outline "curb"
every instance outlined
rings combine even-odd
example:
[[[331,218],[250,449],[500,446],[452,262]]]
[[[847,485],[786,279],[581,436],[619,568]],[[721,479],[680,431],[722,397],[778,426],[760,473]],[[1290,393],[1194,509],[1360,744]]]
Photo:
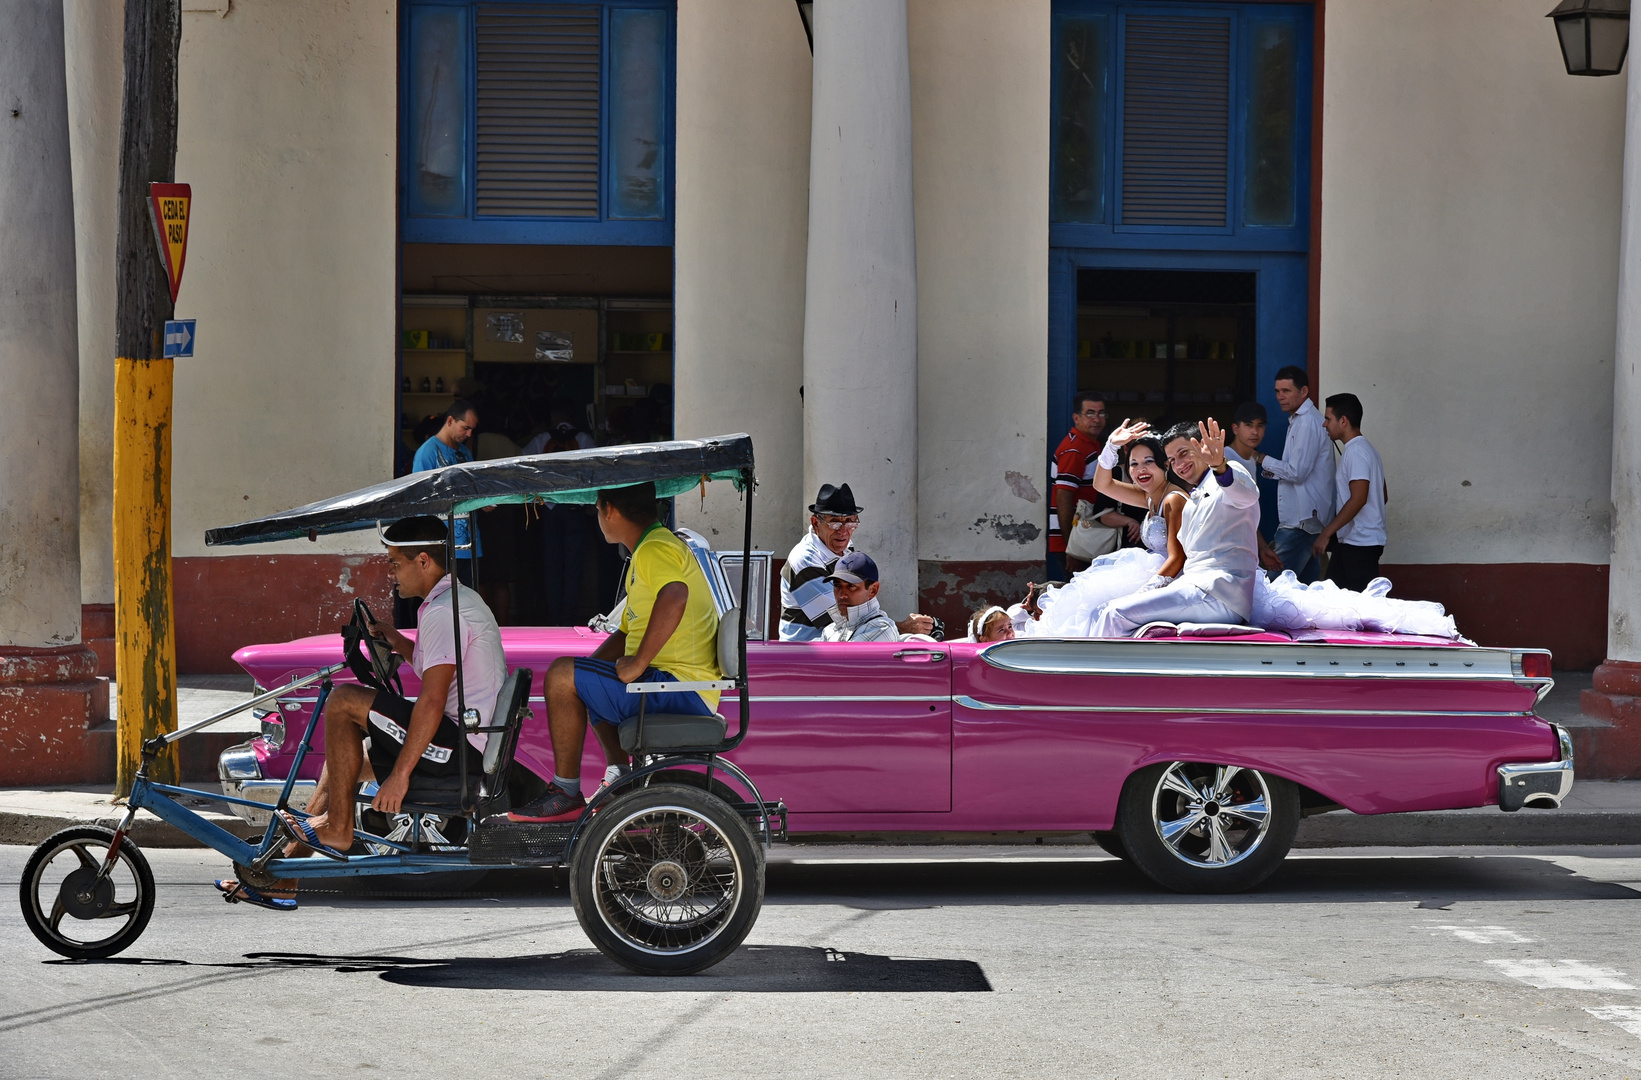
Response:
[[[98,826],[112,830],[118,825],[121,815],[75,816],[23,811],[0,811],[0,844],[37,845],[62,829],[80,826]],[[138,812],[128,836],[142,848],[201,848],[205,846],[175,827],[147,812]],[[231,815],[208,813],[203,815],[209,821],[241,838],[260,837],[261,832],[240,819]]]
[[[1301,821],[1294,848],[1379,846],[1396,847],[1625,845],[1641,843],[1641,811],[1614,811],[1521,810],[1509,814],[1492,807],[1482,811],[1442,811],[1364,816],[1342,811],[1316,815]]]
[[[1339,812],[1316,815],[1302,820],[1293,846],[1297,849],[1346,847],[1560,846],[1641,844],[1641,812],[1518,811],[1512,814],[1494,811],[1430,812],[1365,816]],[[39,812],[0,810],[0,844],[36,845],[61,829],[88,824],[113,829],[120,819],[118,814],[80,817]],[[144,811],[135,818],[130,837],[141,846],[155,848],[199,848],[205,846],[168,823]],[[244,839],[260,836],[262,831],[231,815],[206,813],[205,818]],[[929,835],[895,834],[898,843],[945,843],[981,840],[948,834]],[[983,842],[1033,844],[1039,834],[987,834]],[[1084,834],[1054,834],[1063,842],[1082,843]],[[880,841],[884,838],[852,835],[853,841]]]

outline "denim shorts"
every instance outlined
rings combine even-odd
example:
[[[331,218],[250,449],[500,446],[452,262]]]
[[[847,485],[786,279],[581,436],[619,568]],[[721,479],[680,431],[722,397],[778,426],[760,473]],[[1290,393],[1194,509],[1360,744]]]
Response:
[[[624,722],[636,717],[642,700],[648,713],[710,716],[714,712],[695,691],[662,692],[642,695],[628,692],[627,687],[616,675],[616,664],[612,661],[583,657],[574,659],[574,682],[577,695],[586,708],[591,721],[619,727]],[[637,682],[675,682],[680,681],[671,674],[651,667]]]

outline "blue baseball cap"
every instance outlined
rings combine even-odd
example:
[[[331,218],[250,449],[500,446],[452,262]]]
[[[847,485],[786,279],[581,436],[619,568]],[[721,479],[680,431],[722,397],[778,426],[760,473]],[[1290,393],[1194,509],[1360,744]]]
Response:
[[[875,563],[869,555],[860,551],[850,551],[840,558],[826,580],[831,581],[841,581],[853,584],[870,584],[879,582],[879,572]]]

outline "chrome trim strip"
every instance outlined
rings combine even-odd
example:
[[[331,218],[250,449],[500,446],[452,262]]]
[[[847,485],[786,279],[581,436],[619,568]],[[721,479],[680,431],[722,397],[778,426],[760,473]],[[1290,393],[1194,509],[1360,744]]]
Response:
[[[950,695],[823,695],[768,696],[756,695],[751,698],[752,703],[834,702],[841,703],[884,702],[950,702]]]
[[[984,702],[966,695],[959,695],[953,699],[955,704],[977,711],[1008,711],[1152,715],[1275,715],[1298,716],[1390,716],[1423,717],[1530,716],[1532,712],[1497,712],[1489,710],[1445,711],[1435,710],[1347,709],[1312,708],[1305,709],[1249,707],[1193,706],[1186,707],[1042,705],[1030,705]]]
[[[1017,639],[994,644],[979,653],[985,663],[1001,670],[1029,674],[1195,677],[1249,677],[1513,681],[1538,685],[1551,680],[1519,678],[1513,669],[1512,650],[1445,646],[1247,642],[1213,639],[1160,641],[1132,639]]]

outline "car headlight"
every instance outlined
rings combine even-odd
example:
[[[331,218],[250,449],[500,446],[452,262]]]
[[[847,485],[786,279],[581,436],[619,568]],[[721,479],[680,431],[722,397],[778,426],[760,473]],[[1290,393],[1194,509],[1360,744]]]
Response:
[[[261,736],[270,749],[277,750],[281,748],[285,740],[286,730],[283,718],[277,713],[267,713],[262,715],[260,722]]]

